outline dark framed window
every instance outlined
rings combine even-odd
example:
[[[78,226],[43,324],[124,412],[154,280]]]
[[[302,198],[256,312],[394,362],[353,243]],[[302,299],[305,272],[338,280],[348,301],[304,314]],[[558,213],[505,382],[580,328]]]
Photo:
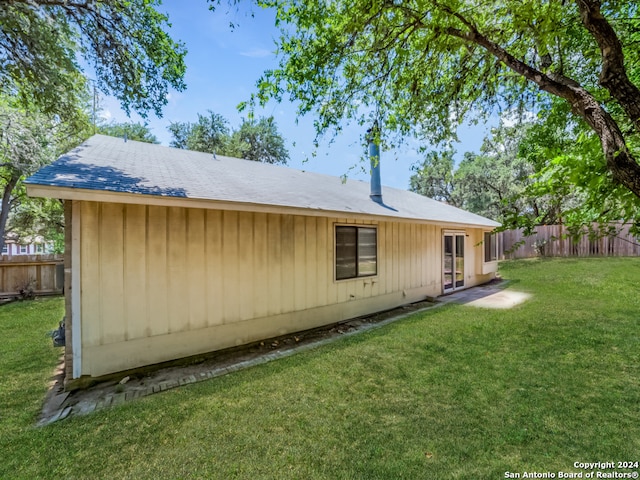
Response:
[[[336,280],[340,280],[368,276],[372,276],[377,274],[377,228],[373,227],[339,226],[335,226],[336,240],[336,268],[335,270]]]
[[[484,261],[487,262],[497,261],[497,239],[495,233],[488,232],[484,232]]]

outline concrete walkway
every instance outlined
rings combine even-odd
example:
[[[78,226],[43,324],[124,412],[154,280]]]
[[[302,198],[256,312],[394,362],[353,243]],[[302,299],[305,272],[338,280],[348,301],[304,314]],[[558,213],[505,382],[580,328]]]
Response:
[[[125,377],[118,381],[105,382],[83,390],[68,392],[63,391],[63,363],[57,367],[37,425],[42,426],[73,416],[85,415],[103,409],[167,390],[213,378],[289,356],[333,342],[342,337],[353,335],[389,324],[403,319],[416,313],[451,303],[487,308],[510,308],[525,301],[531,295],[504,289],[509,282],[497,282],[464,290],[440,297],[434,302],[422,302],[367,317],[350,320],[318,331],[303,332],[278,339],[269,340],[267,346],[262,342],[212,360],[193,365],[169,367],[138,377]]]
[[[498,309],[509,309],[524,302],[530,298],[531,294],[510,289],[506,289],[509,283],[503,281],[459,291],[445,296],[439,297],[438,301],[442,303],[456,303],[476,307]]]

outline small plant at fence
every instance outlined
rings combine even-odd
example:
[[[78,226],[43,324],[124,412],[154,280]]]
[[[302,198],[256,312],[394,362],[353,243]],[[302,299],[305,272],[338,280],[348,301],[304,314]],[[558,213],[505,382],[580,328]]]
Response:
[[[36,280],[31,278],[19,282],[15,287],[15,289],[18,293],[17,298],[21,300],[30,300],[35,298],[35,294]]]
[[[546,246],[549,242],[545,239],[537,239],[532,245],[536,253],[536,255],[541,257],[545,256],[546,252]]]

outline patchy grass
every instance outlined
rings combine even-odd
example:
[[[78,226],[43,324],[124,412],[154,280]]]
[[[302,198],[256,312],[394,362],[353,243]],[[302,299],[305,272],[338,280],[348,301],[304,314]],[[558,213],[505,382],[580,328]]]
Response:
[[[50,378],[63,349],[54,349],[48,333],[57,327],[64,314],[64,301],[61,297],[49,298],[15,302],[0,306],[0,433],[0,452],[7,432],[16,433],[26,426],[33,424],[39,413]]]
[[[413,316],[401,322],[292,357],[202,383],[187,386],[84,417],[75,417],[40,429],[33,426],[57,355],[44,333],[57,325],[63,304],[58,300],[9,305],[0,309],[5,344],[0,351],[0,452],[0,478],[325,478],[329,479],[450,478],[481,479],[505,478],[505,472],[575,471],[574,462],[639,460],[640,445],[640,259],[616,259],[510,261],[501,266],[502,275],[511,281],[509,288],[533,293],[533,299],[511,310],[485,310],[454,304]]]

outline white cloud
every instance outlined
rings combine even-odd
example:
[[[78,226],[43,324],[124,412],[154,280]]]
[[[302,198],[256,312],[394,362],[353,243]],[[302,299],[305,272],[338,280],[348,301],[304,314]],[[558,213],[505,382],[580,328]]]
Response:
[[[100,112],[100,117],[108,121],[112,119],[112,114],[109,109],[105,109]]]
[[[501,121],[504,126],[508,128],[512,127],[521,122],[531,122],[535,121],[537,117],[534,112],[527,111],[520,113],[514,110],[507,110],[502,113],[501,117]]]
[[[168,92],[165,96],[166,99],[168,103],[168,106],[176,106],[181,99],[183,98],[183,94],[179,92]]]
[[[273,55],[273,53],[271,50],[259,48],[255,48],[247,51],[240,52],[240,55],[247,57],[254,58],[264,58]]]

